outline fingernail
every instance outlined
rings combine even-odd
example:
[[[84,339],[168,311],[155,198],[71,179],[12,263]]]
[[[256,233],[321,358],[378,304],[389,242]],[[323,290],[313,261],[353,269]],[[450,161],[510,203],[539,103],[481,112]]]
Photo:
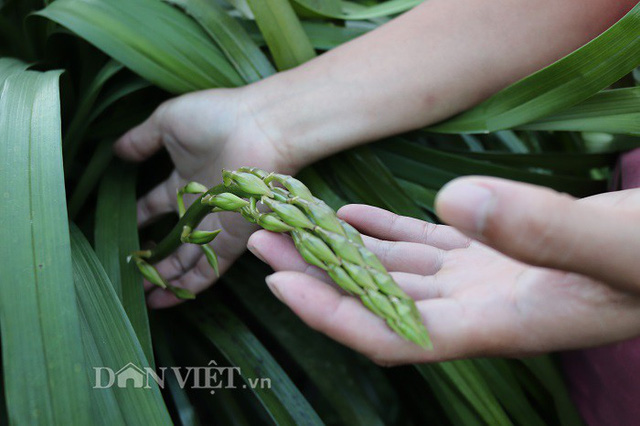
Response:
[[[283,301],[283,299],[276,285],[273,281],[273,275],[270,275],[265,278],[265,280],[269,288],[276,297],[277,298],[281,301]]]
[[[485,227],[487,218],[493,205],[494,199],[492,191],[484,186],[469,182],[464,180],[460,182],[456,180],[444,186],[437,195],[436,204],[438,212],[447,223],[463,231],[481,236]]]
[[[267,263],[258,250],[258,249],[251,245],[248,245],[247,247],[250,252],[260,260],[265,263]]]

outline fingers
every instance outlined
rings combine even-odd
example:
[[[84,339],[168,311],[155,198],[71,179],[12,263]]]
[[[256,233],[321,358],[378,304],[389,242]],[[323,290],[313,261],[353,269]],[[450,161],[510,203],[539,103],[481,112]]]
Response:
[[[337,290],[314,278],[298,272],[279,272],[267,277],[267,283],[275,296],[288,306],[309,326],[369,357],[375,362],[382,365],[391,365],[407,363],[442,361],[464,357],[514,352],[504,346],[504,333],[497,337],[494,329],[484,329],[482,323],[485,316],[476,317],[477,311],[470,316],[458,301],[450,299],[436,299],[420,301],[417,305],[434,346],[434,350],[425,350],[395,334],[386,324],[384,320],[367,310],[358,299],[340,294]]]
[[[378,255],[386,268],[391,269],[396,264],[402,266],[406,261],[403,256],[415,257],[419,265],[409,265],[411,270],[420,271],[415,273],[403,272],[395,272],[391,274],[400,287],[416,300],[421,300],[434,297],[440,297],[442,293],[441,289],[437,286],[435,277],[431,276],[416,275],[423,272],[431,273],[436,271],[439,267],[432,266],[440,261],[433,261],[440,256],[429,254],[421,257],[420,248],[423,247],[435,251],[439,251],[432,247],[420,245],[415,246],[422,246],[418,248],[403,247],[395,242],[384,242],[370,238],[365,241],[372,250],[386,253],[385,257]],[[263,261],[268,264],[276,271],[291,271],[303,273],[328,284],[335,285],[329,276],[322,270],[305,262],[296,249],[291,239],[284,235],[261,230],[254,233],[250,238],[247,245],[250,251]],[[384,247],[386,243],[390,247]],[[368,244],[373,241],[373,245]]]
[[[404,362],[420,358],[426,351],[419,347],[402,339],[390,330],[383,320],[371,313],[355,298],[341,295],[337,290],[314,278],[299,272],[279,272],[267,278],[267,282],[274,295],[287,305],[306,323],[311,327],[381,363],[386,364]]]
[[[388,271],[398,271],[423,275],[435,274],[441,267],[443,259],[443,252],[433,247],[421,244],[379,240],[364,236],[365,244],[380,260]],[[290,238],[280,234],[276,234],[266,231],[258,231],[251,236],[248,243],[249,249],[259,258],[267,263],[276,271],[291,270],[289,271],[307,272],[318,278],[326,281],[325,274],[318,268],[313,267],[307,264],[298,253]]]
[[[637,255],[640,251],[640,233],[637,226],[640,216],[630,211],[617,210],[579,201],[544,188],[493,178],[470,177],[455,180],[443,188],[436,199],[436,209],[442,219],[480,241],[512,257],[530,264],[580,273],[614,284],[637,290],[640,273],[640,264],[637,260]]]
[[[197,294],[209,287],[217,278],[213,269],[209,264],[204,256],[201,256],[194,267],[190,268],[186,273],[182,275],[176,280],[169,281],[172,285],[190,290],[192,293]],[[161,288],[154,288],[149,293],[147,297],[147,303],[150,308],[159,309],[171,307],[184,302],[184,300],[178,298],[169,291]]]
[[[160,149],[163,143],[163,117],[167,109],[166,104],[163,104],[144,122],[126,133],[115,143],[114,148],[117,155],[126,160],[133,161],[141,161],[148,158]]]
[[[318,268],[305,262],[294,246],[293,241],[288,236],[263,230],[260,230],[252,234],[247,244],[248,249],[257,257],[264,262],[268,264],[276,271],[293,271],[305,273],[322,281],[328,283],[332,283],[332,281],[325,272]]]
[[[395,214],[386,210],[366,205],[346,205],[337,212],[340,217],[365,234],[380,239],[394,241],[403,241],[430,245],[445,250],[466,247],[470,244],[470,239],[451,227],[433,224],[420,220]]]
[[[423,244],[405,242],[389,241],[384,241],[369,237],[363,236],[365,244],[379,259],[388,271],[399,271],[422,275],[430,275],[434,274],[441,268],[445,253],[441,250],[431,246]]]

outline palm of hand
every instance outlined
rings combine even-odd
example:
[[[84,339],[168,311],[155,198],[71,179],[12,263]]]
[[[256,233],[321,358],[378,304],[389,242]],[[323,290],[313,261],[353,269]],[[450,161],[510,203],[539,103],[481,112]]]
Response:
[[[162,147],[166,148],[176,168],[168,178],[138,201],[138,223],[143,226],[164,213],[177,212],[176,190],[192,180],[211,186],[221,183],[221,169],[235,169],[242,166],[255,166],[270,170],[285,171],[277,152],[253,119],[251,112],[244,107],[241,97],[242,91],[238,89],[228,90],[218,89],[189,94],[172,100],[164,104],[144,123],[131,131],[117,142],[116,149],[121,156],[133,160],[144,160]],[[186,244],[171,256],[156,265],[159,272],[173,284],[198,293],[213,283],[216,277],[199,247]],[[198,228],[205,230],[223,229],[211,245],[218,256],[221,273],[227,269],[231,264],[246,248],[246,242],[254,228],[238,215],[222,213],[207,216]],[[150,291],[148,301],[151,307],[165,307],[181,303],[174,295],[145,282],[145,287]],[[185,199],[187,206],[196,197],[187,195]]]
[[[271,283],[272,290],[308,324],[383,364],[432,361],[474,356],[506,355],[519,356],[556,350],[604,344],[634,336],[640,325],[640,298],[582,275],[526,265],[467,237],[450,227],[432,225],[413,219],[399,217],[380,209],[364,206],[347,206],[339,214],[363,233],[373,236],[365,238],[365,243],[376,254],[398,282],[415,300],[433,340],[435,351],[425,351],[401,339],[387,328],[384,322],[369,312],[356,300],[327,285],[330,281],[322,271],[306,265],[287,238],[260,231],[252,236],[248,246],[277,271],[290,271],[278,273],[277,288]],[[634,206],[636,197],[620,197],[607,194],[586,202]]]

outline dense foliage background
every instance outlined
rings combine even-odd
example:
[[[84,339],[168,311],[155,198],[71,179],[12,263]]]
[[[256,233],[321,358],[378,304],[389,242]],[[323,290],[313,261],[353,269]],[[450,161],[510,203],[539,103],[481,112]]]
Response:
[[[127,254],[139,247],[134,200],[168,174],[172,166],[164,154],[137,168],[112,159],[111,145],[119,135],[145,118],[164,98],[204,88],[240,86],[296,65],[371,30],[421,2],[417,0],[167,0],[0,0],[0,181],[2,185],[0,215],[0,313],[3,392],[0,422],[62,424],[322,424],[515,424],[532,425],[580,423],[552,357],[519,360],[481,359],[384,369],[308,328],[271,295],[264,284],[265,265],[245,255],[217,286],[181,308],[147,314],[139,273],[125,261]],[[632,71],[640,64],[640,6],[636,6],[624,19],[594,41],[555,64],[507,88],[479,106],[439,125],[340,154],[304,170],[300,176],[315,194],[336,208],[348,202],[362,202],[434,222],[433,196],[444,183],[460,175],[483,174],[530,182],[581,196],[603,192],[610,183],[617,152],[636,145],[640,127],[640,73]],[[92,391],[95,365],[118,369],[131,361],[138,366],[205,366],[210,362],[242,368],[242,380],[270,377],[271,389],[221,389],[212,394],[207,390],[183,389],[169,376],[165,389],[112,388]],[[141,241],[160,238],[176,219],[170,216],[145,232]]]

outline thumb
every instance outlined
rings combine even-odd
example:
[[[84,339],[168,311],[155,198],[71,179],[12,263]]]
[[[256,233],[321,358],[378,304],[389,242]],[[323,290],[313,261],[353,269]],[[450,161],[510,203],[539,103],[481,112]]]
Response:
[[[117,155],[125,160],[134,161],[142,161],[148,158],[160,149],[163,143],[163,130],[164,126],[163,121],[166,109],[166,103],[161,105],[155,111],[148,119],[141,124],[125,133],[114,145],[114,150]]]
[[[579,202],[572,197],[545,188],[494,178],[469,177],[457,179],[447,184],[439,193],[436,200],[436,211],[444,221],[471,236],[511,257],[529,264],[584,274],[609,283],[638,291],[640,279],[640,263],[637,258],[640,248],[640,233],[637,226],[640,216],[632,212]]]

